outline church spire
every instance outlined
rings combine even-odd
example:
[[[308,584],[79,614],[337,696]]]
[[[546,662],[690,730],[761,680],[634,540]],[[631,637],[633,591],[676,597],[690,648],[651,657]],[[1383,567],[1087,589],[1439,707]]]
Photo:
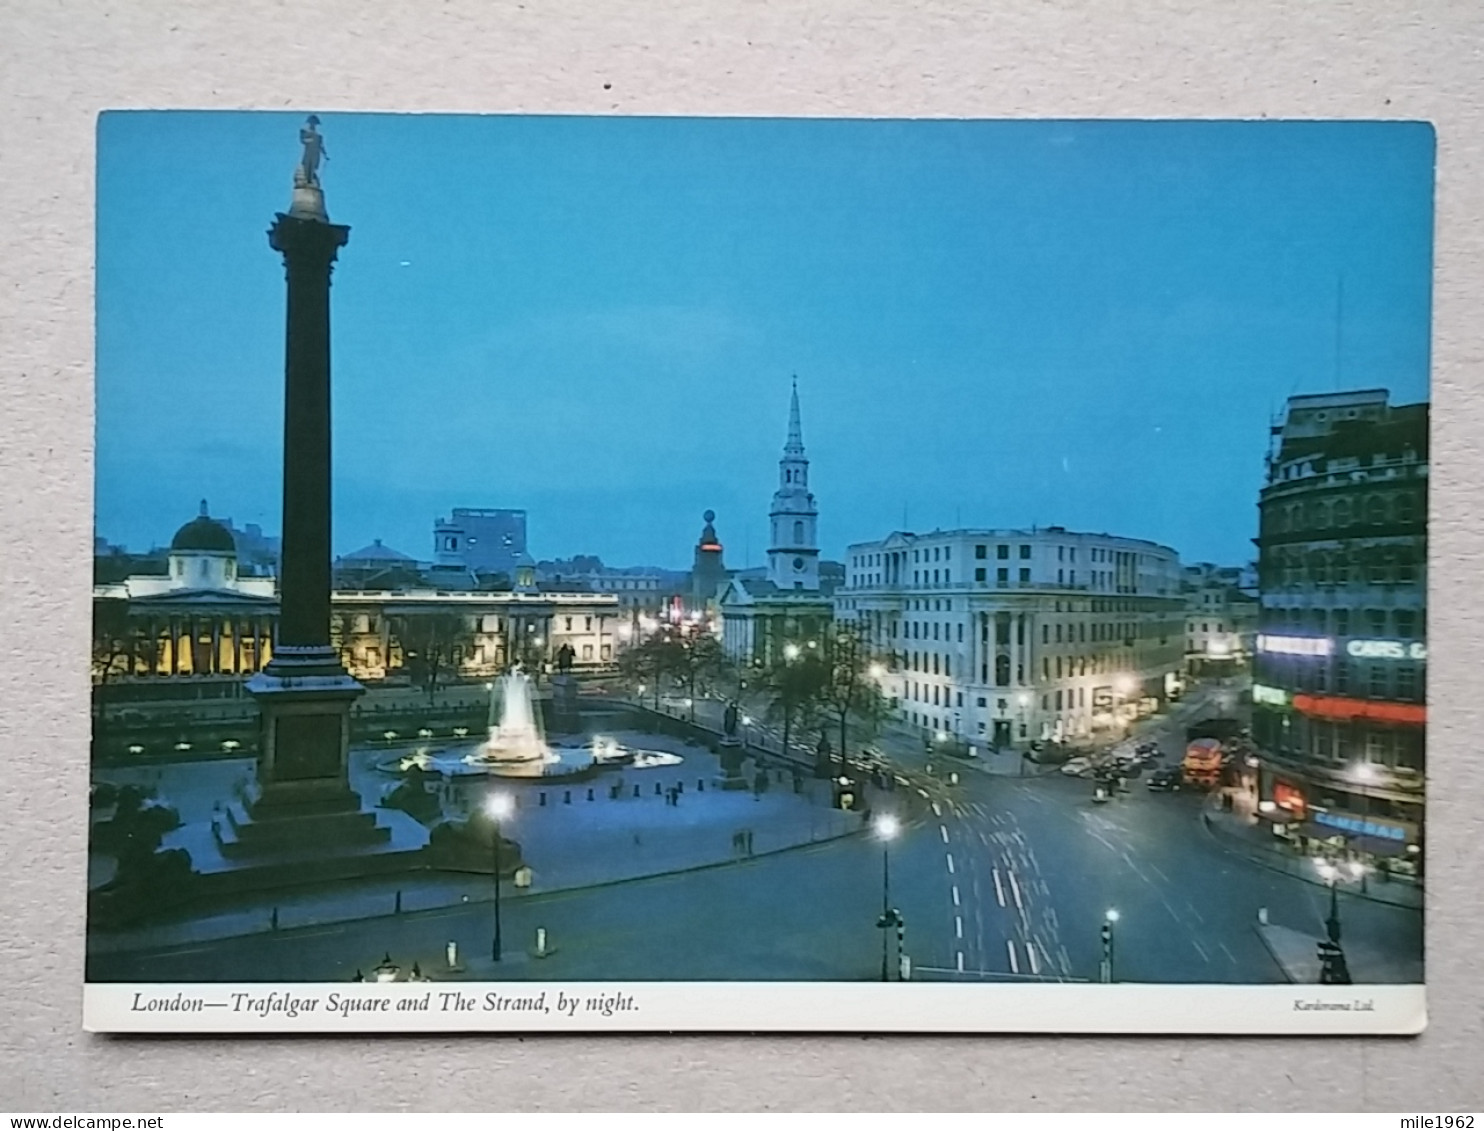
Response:
[[[814,497],[809,490],[809,462],[803,445],[797,381],[795,377],[791,397],[787,438],[779,464],[779,483],[770,512],[769,577],[779,589],[818,591],[817,510]]]
[[[804,456],[804,447],[802,439],[800,410],[796,375],[793,380],[787,439],[784,450],[786,456]]]

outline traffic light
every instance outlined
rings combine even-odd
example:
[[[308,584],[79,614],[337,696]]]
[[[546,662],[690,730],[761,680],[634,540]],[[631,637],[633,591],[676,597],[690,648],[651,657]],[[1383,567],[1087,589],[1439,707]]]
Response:
[[[1337,985],[1351,985],[1351,979],[1342,948],[1339,944],[1328,940],[1322,940],[1317,945],[1318,956],[1321,964],[1320,976],[1319,980],[1320,984]]]

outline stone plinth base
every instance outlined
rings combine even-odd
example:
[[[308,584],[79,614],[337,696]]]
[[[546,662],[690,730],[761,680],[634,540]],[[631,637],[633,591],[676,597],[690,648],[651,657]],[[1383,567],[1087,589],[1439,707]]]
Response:
[[[283,648],[269,667],[248,681],[247,688],[259,706],[261,729],[256,787],[226,806],[225,819],[216,823],[215,835],[224,857],[237,859],[262,855],[280,858],[290,855],[320,858],[385,844],[389,835],[348,784],[349,716],[353,702],[365,689],[341,669],[333,651],[327,648]]]
[[[727,790],[742,790],[750,787],[743,773],[743,764],[746,756],[745,749],[740,741],[734,737],[724,737],[718,745],[717,750],[723,773],[719,782],[720,788]]]
[[[375,812],[362,810],[360,797],[352,790],[334,783],[300,783],[295,785],[270,787],[240,798],[225,808],[225,820],[218,822],[217,839],[224,857],[282,856],[293,854],[323,856],[385,844],[390,840],[390,831],[378,824]]]

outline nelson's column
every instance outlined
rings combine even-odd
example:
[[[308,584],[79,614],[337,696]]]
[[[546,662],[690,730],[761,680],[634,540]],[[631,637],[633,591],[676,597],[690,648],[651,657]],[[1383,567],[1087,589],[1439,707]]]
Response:
[[[291,208],[278,216],[268,234],[271,247],[283,255],[287,286],[283,475],[283,522],[279,577],[280,614],[276,646],[268,666],[246,683],[261,712],[257,787],[236,830],[238,853],[314,849],[314,855],[333,855],[337,849],[385,841],[389,835],[348,784],[349,709],[364,688],[347,673],[331,643],[331,425],[329,300],[331,271],[339,250],[348,242],[349,227],[329,223],[317,169],[326,152],[313,115],[299,133],[304,153],[295,173]]]

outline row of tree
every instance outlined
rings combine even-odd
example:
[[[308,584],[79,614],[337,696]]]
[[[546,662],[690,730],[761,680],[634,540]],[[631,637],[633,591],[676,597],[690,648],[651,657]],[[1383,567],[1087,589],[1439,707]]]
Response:
[[[788,642],[770,665],[756,666],[729,663],[714,635],[700,626],[682,625],[664,628],[621,655],[620,665],[631,686],[644,688],[656,704],[666,681],[689,700],[692,720],[697,698],[712,697],[745,702],[751,694],[763,698],[766,719],[780,726],[785,750],[799,735],[832,730],[842,753],[850,748],[849,730],[852,719],[873,737],[891,710],[871,670],[873,658],[863,637],[850,625],[837,625],[814,640]]]

